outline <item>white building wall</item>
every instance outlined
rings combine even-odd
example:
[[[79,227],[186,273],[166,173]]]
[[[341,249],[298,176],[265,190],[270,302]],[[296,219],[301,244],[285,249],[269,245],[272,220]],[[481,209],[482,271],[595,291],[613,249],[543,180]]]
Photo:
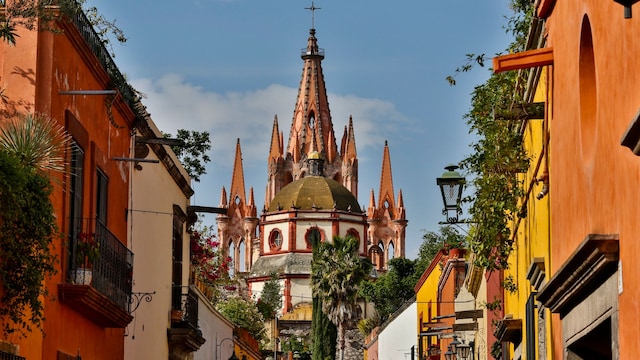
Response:
[[[202,296],[199,297],[199,326],[206,341],[193,355],[193,360],[225,360],[230,358],[233,352],[233,325],[227,320]]]
[[[411,347],[415,345],[415,351],[417,352],[417,310],[417,305],[414,301],[382,329],[378,335],[378,360],[401,360],[403,359],[410,360]]]
[[[293,307],[300,303],[312,303],[312,291],[310,279],[295,278],[291,280],[291,302]]]
[[[190,201],[171,177],[162,163],[140,163],[142,170],[131,170],[132,182],[130,190],[130,198],[128,222],[131,227],[129,242],[130,251],[134,252],[132,293],[150,293],[148,302],[142,296],[138,307],[132,314],[135,318],[125,329],[125,359],[167,359],[169,355],[167,329],[171,326],[170,317],[172,294],[172,266],[173,206],[177,205],[185,212]],[[182,283],[187,286],[189,277],[189,238],[184,231],[183,246],[183,260]],[[146,159],[158,159],[154,152],[150,151]],[[177,158],[171,153],[173,161],[179,165]],[[182,173],[188,181],[187,173],[180,167]],[[156,127],[150,122],[151,128]],[[155,129],[160,138],[160,133]]]

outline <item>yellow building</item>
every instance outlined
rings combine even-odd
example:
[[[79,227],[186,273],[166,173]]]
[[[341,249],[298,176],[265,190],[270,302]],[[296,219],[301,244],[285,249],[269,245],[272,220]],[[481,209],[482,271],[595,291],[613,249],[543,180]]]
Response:
[[[418,354],[421,354],[418,358],[422,359],[427,353],[431,345],[439,346],[439,340],[437,335],[430,333],[434,333],[433,329],[439,327],[438,322],[435,317],[439,315],[438,298],[438,286],[442,272],[441,262],[445,253],[441,250],[434,258],[429,266],[424,272],[417,283],[414,289],[416,294],[417,312],[418,316],[417,321],[418,332],[419,336],[418,341]]]
[[[536,297],[537,291],[545,281],[545,270],[548,271],[550,262],[550,219],[548,187],[549,171],[548,149],[549,137],[549,121],[551,117],[551,108],[549,100],[549,67],[531,67],[532,57],[525,56],[520,59],[517,67],[527,82],[522,102],[526,111],[516,115],[516,129],[522,137],[522,144],[530,160],[528,172],[517,174],[523,185],[524,195],[520,200],[521,214],[515,218],[511,225],[513,246],[509,259],[509,268],[504,270],[504,318],[498,322],[494,328],[494,335],[501,344],[502,359],[551,359],[551,329],[550,314],[539,302]],[[543,21],[534,21],[531,27],[529,44],[542,47],[545,40],[540,40]],[[513,55],[494,59],[494,66],[502,59]],[[500,65],[493,68],[500,72]]]

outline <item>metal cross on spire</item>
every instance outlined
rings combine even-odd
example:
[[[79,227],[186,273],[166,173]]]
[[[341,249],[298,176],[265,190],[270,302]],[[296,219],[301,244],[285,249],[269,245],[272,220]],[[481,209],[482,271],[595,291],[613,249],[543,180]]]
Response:
[[[315,8],[314,4],[313,0],[312,0],[312,5],[310,7],[304,8],[311,11],[312,15],[312,29],[315,29],[314,20],[315,10],[318,10],[322,8],[316,7]]]

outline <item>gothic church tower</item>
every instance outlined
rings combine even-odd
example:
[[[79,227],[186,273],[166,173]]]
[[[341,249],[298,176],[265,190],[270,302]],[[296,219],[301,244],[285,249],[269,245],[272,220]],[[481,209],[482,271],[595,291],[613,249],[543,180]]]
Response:
[[[268,181],[265,199],[265,207],[268,207],[278,191],[293,181],[303,178],[309,170],[306,164],[307,157],[312,151],[316,151],[324,156],[324,176],[334,179],[348,189],[357,197],[358,168],[352,119],[345,130],[341,143],[341,148],[339,153],[332,122],[321,63],[324,58],[324,49],[319,48],[315,35],[316,31],[312,27],[308,40],[307,47],[301,51],[301,57],[304,62],[301,78],[286,150],[283,145],[283,135],[279,130],[277,117],[274,118],[270,151],[268,157]]]
[[[335,236],[354,236],[361,241],[361,255],[370,257],[378,271],[386,271],[390,257],[405,257],[405,230],[407,223],[401,190],[396,198],[394,194],[388,143],[384,146],[378,204],[376,205],[372,188],[368,210],[361,209],[358,200],[358,163],[354,119],[350,117],[339,144],[336,140],[321,63],[324,58],[324,49],[319,48],[315,29],[311,27],[306,47],[301,52],[303,68],[286,147],[276,114],[273,120],[269,152],[267,158],[267,182],[262,213],[258,219],[251,188],[249,198],[245,199],[245,188],[240,146],[238,141],[229,200],[223,187],[220,206],[228,209],[227,214],[218,216],[217,221],[219,238],[226,253],[233,258],[235,271],[247,274],[250,289],[258,293],[271,272],[279,273],[284,289],[284,312],[310,299],[309,279],[311,250],[308,237],[317,235],[328,242]]]

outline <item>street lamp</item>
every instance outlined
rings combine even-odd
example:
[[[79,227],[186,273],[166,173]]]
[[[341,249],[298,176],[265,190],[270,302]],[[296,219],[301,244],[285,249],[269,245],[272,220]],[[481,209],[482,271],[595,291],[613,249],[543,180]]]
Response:
[[[463,342],[458,341],[457,336],[454,336],[454,340],[450,343],[448,347],[448,351],[444,354],[446,360],[467,360],[470,354],[471,346],[466,344]]]
[[[443,213],[446,217],[447,223],[453,224],[458,223],[458,216],[462,214],[461,201],[463,189],[466,181],[456,170],[460,167],[454,164],[450,164],[445,167],[447,171],[442,174],[442,176],[437,178],[437,184],[440,188],[444,206]]]
[[[457,355],[458,359],[465,360],[469,357],[471,349],[471,346],[463,343],[463,344],[457,346]]]
[[[460,344],[461,346],[461,344],[458,340],[457,336],[454,335],[454,339],[450,344],[449,346],[451,351],[453,354],[457,354],[457,349]]]
[[[445,352],[445,359],[448,360],[454,360],[454,354],[451,349],[451,346],[449,346],[447,352]]]

